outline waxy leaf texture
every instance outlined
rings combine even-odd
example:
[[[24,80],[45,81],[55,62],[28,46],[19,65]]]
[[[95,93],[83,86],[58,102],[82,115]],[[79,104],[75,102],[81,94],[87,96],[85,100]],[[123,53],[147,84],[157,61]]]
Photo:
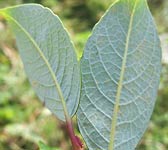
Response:
[[[87,42],[82,60],[81,61],[82,83],[81,99],[77,114],[79,129],[85,140],[89,150],[134,150],[146,129],[154,107],[160,77],[161,65],[161,52],[160,43],[154,22],[148,7],[146,0],[119,0],[111,6],[99,22],[94,28],[91,36]]]
[[[68,112],[72,116],[76,112],[79,101],[80,87],[80,72],[79,65],[73,45],[70,40],[69,36],[62,24],[59,18],[55,15],[47,8],[34,4],[29,4],[3,9],[0,12],[9,22],[16,36],[17,45],[25,68],[26,73],[36,93],[42,102],[61,120],[65,121],[65,117]]]

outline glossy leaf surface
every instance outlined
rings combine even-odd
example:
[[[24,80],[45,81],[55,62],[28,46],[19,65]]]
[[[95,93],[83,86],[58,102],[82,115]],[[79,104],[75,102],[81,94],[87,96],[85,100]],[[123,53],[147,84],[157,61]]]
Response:
[[[79,66],[75,52],[74,48],[66,31],[58,17],[52,13],[49,9],[35,4],[27,4],[0,10],[0,12],[9,22],[16,36],[16,39],[19,50],[25,69],[27,75],[35,91],[42,102],[61,120],[65,120],[65,115],[67,112],[72,116],[76,111],[79,102],[80,84],[80,79]]]
[[[146,0],[119,0],[114,4],[113,4],[95,27],[91,36],[87,42],[81,63],[82,81],[82,88],[80,106],[77,114],[79,127],[89,149],[90,150],[134,150],[146,129],[154,107],[160,77],[161,63],[161,52],[160,43],[153,19],[149,10]]]

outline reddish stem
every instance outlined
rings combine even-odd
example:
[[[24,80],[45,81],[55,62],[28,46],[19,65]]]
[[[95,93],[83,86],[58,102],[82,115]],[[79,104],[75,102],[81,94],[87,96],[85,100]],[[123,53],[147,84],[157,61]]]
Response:
[[[66,123],[69,136],[72,144],[73,150],[84,150],[83,147],[83,145],[79,137],[75,135],[72,123],[71,119],[70,121],[69,119]]]

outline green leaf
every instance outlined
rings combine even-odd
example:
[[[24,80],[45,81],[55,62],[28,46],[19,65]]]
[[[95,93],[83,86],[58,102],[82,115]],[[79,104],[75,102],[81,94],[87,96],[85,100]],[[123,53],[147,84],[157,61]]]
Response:
[[[39,142],[39,146],[40,150],[60,150],[56,148],[52,148],[44,144],[43,142]]]
[[[153,19],[149,10],[146,0],[119,0],[114,3],[95,27],[91,36],[87,42],[82,60],[81,61],[82,83],[82,88],[80,106],[77,114],[79,127],[89,149],[92,150],[134,150],[146,129],[154,107],[160,77],[161,65],[161,52],[160,43]]]
[[[4,9],[1,9],[0,12],[9,22],[16,36],[17,45],[25,68],[26,73],[30,81],[30,82],[41,101],[60,119],[63,120],[70,114],[72,116],[76,112],[79,101],[80,87],[80,71],[79,66],[76,55],[73,45],[70,40],[69,36],[62,24],[59,18],[55,15],[47,8],[34,4],[27,4]]]

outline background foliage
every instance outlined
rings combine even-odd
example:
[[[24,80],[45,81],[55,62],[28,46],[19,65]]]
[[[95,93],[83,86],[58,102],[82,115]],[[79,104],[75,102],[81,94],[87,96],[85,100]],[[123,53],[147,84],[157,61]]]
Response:
[[[42,105],[33,92],[25,75],[22,64],[18,55],[14,37],[4,20],[0,18],[1,22],[0,23],[0,150],[38,150],[39,146],[44,149],[46,147],[50,150],[59,148],[62,150],[70,150],[66,129],[64,124],[58,120],[45,108]],[[163,51],[163,65],[161,81],[156,105],[149,127],[138,147],[137,150],[168,150],[168,0],[149,0],[150,8],[155,18],[162,43]],[[78,55],[81,56],[84,45],[94,25],[108,7],[114,0],[0,0],[0,8],[23,3],[40,3],[50,8],[62,19],[64,24],[68,29],[77,49]],[[46,144],[54,148],[51,148],[44,145]],[[79,134],[77,128],[75,133]],[[75,117],[74,122],[76,123]]]

